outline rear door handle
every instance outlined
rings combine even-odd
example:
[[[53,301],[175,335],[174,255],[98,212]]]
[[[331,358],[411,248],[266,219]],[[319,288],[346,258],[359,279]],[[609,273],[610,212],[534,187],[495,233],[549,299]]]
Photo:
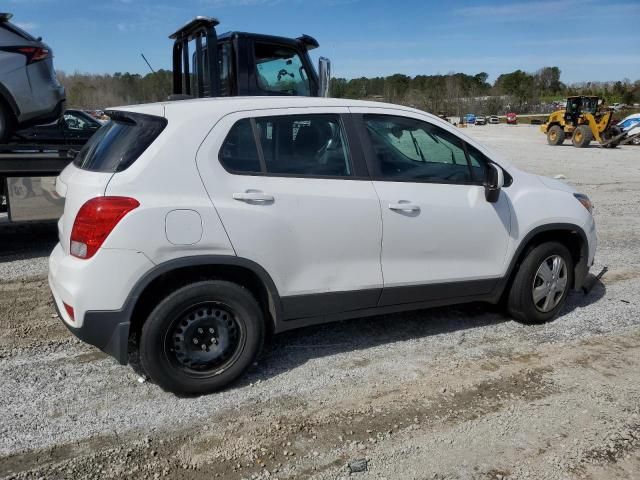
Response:
[[[233,199],[250,203],[254,202],[257,203],[269,203],[274,201],[274,196],[265,194],[263,192],[251,191],[244,192],[233,193]]]
[[[402,212],[420,212],[420,206],[406,201],[401,201],[397,203],[392,203],[387,206],[390,210]]]

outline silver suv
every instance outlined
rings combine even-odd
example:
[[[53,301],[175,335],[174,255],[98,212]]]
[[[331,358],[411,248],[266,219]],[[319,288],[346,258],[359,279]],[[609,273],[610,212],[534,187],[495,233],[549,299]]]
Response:
[[[39,38],[35,38],[9,21],[13,15],[6,13],[0,13],[0,143],[6,142],[16,130],[33,125],[51,122],[59,118],[64,109],[65,97],[64,87],[57,80],[53,64],[53,51]]]

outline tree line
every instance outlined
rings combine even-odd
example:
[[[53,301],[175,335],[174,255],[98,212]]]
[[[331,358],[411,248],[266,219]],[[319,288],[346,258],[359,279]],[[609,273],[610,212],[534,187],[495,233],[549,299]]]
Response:
[[[412,77],[400,73],[384,77],[344,79],[335,77],[331,81],[331,96],[339,98],[372,99],[413,106],[431,112],[452,115],[460,115],[470,111],[489,115],[514,111],[518,113],[547,113],[555,108],[553,102],[571,95],[599,95],[607,104],[618,103],[630,104],[640,103],[640,80],[632,82],[627,79],[613,82],[584,82],[567,85],[561,81],[561,70],[556,66],[542,68],[532,73],[519,70],[499,75],[493,83],[488,82],[488,74],[483,72],[473,75],[462,73],[451,73],[444,75],[419,75]],[[165,100],[171,92],[172,74],[167,69],[144,75],[118,72],[105,75],[59,72],[58,77],[66,89],[69,106],[86,109],[102,109],[119,105],[154,102]]]

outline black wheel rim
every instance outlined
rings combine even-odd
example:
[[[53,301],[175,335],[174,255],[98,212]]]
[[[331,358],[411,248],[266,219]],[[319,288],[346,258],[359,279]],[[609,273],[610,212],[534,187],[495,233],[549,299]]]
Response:
[[[246,339],[246,333],[243,322],[239,321],[237,313],[228,305],[218,302],[202,302],[188,307],[179,314],[171,324],[165,337],[164,346],[164,353],[170,364],[183,373],[193,377],[212,377],[220,374],[233,365],[242,352]]]

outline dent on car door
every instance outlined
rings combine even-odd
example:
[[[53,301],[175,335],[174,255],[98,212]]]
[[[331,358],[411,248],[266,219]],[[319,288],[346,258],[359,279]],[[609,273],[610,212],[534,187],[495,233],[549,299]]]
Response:
[[[381,111],[363,109],[358,116],[361,136],[364,140],[368,164],[381,205],[383,225],[382,269],[384,274],[384,288],[379,305],[387,305],[444,299],[452,297],[484,294],[490,292],[503,271],[510,230],[510,211],[508,200],[503,193],[495,204],[486,202],[483,184],[484,172],[488,160],[476,154],[475,158],[468,154],[467,144],[451,131],[422,119]]]
[[[237,113],[221,120],[198,153],[198,165],[207,189],[227,231],[236,254],[260,264],[273,279],[281,298],[285,320],[302,318],[376,306],[382,287],[380,260],[382,225],[378,200],[371,181],[362,175],[361,156],[357,157],[346,138],[344,108],[307,110],[302,114],[295,110],[261,111],[255,115]]]

